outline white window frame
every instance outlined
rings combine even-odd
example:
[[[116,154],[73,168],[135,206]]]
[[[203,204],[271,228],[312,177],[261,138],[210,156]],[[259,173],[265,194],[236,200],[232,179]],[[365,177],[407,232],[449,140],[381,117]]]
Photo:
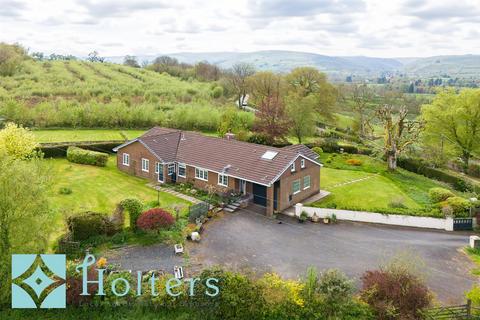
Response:
[[[304,177],[303,180],[303,190],[309,189],[311,186],[311,179],[310,175],[308,175]],[[308,177],[308,186],[305,185],[305,183],[307,180]]]
[[[122,156],[122,164],[125,166],[129,166],[130,164],[130,155],[127,153],[123,153]]]
[[[183,163],[178,163],[177,170],[177,176],[179,177],[186,178],[186,165]],[[184,175],[181,175],[180,173],[180,169],[184,169]]]
[[[167,169],[167,175],[169,175],[169,176],[174,174],[175,172],[175,164],[168,164]]]
[[[301,167],[302,169],[305,168],[305,159],[301,159]]]
[[[295,172],[296,170],[295,166],[295,162],[293,162],[291,166],[291,172]]]
[[[149,159],[143,158],[141,159],[142,171],[145,172],[149,172]],[[146,166],[146,170],[145,168]]]
[[[295,179],[297,180],[292,181],[292,194],[294,195],[299,193],[300,191],[301,193],[301,180],[299,179]],[[298,181],[298,190],[296,191],[294,190],[294,186]]]
[[[218,185],[226,187],[228,187],[228,178],[230,178],[226,175],[222,174],[218,174]]]
[[[159,173],[159,169],[160,163],[159,162],[155,162],[155,173],[158,174]]]
[[[201,168],[197,168],[196,166],[195,171],[195,178],[199,180],[208,181],[208,170],[207,170]]]

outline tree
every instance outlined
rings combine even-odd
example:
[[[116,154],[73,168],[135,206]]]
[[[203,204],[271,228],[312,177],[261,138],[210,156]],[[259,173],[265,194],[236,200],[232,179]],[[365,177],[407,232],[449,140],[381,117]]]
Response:
[[[3,155],[0,159],[0,277],[0,304],[6,303],[10,296],[10,262],[12,253],[43,253],[47,248],[49,239],[52,229],[54,216],[48,204],[48,190],[50,182],[47,164],[41,159],[36,157],[27,161],[16,159]]]
[[[302,143],[302,139],[307,136],[312,136],[315,132],[316,126],[316,122],[315,105],[316,101],[315,97],[311,95],[304,97],[300,96],[297,91],[292,92],[285,98],[287,107],[287,114],[291,121],[291,125],[290,129],[292,134],[297,138],[299,143]]]
[[[93,51],[88,54],[88,56],[87,60],[91,62],[98,62],[102,63],[106,60],[105,59],[104,57],[100,57],[98,52],[97,51]]]
[[[270,96],[282,94],[285,88],[283,76],[267,71],[261,71],[263,72],[258,72],[252,75],[247,78],[247,84],[248,90],[251,95],[251,100],[254,105],[259,105],[266,98]]]
[[[227,75],[227,79],[235,94],[238,107],[242,109],[244,105],[245,100],[247,93],[248,84],[247,83],[247,78],[255,73],[255,70],[253,66],[247,63],[237,63],[228,71]]]
[[[33,157],[35,154],[35,149],[38,147],[38,143],[36,142],[35,137],[31,132],[24,128],[13,123],[7,123],[4,129],[0,131],[0,155],[6,155],[12,158],[17,159],[27,159]]]
[[[401,152],[403,152],[405,148],[417,140],[420,133],[423,129],[424,123],[420,121],[411,120],[407,119],[408,111],[405,106],[400,107],[397,115],[394,106],[385,104],[385,105],[379,107],[376,111],[376,115],[383,125],[384,131],[384,149],[387,159],[388,169],[394,171],[397,167],[397,159]]]
[[[333,110],[337,97],[338,93],[335,87],[328,82],[326,76],[315,68],[309,67],[301,67],[293,70],[288,74],[286,76],[286,80],[288,84],[287,91],[296,91],[298,95],[305,97],[312,95],[315,102],[314,107],[316,112],[327,118],[332,118]]]
[[[127,66],[133,67],[135,68],[139,68],[140,66],[138,62],[136,57],[134,56],[126,55],[128,56],[125,56],[123,64]]]
[[[255,131],[264,135],[267,139],[267,143],[272,144],[277,140],[285,140],[285,136],[289,131],[291,122],[288,117],[284,103],[278,94],[277,95],[269,96],[264,99],[259,106],[256,114],[256,118],[254,126]]]
[[[463,161],[464,167],[467,168],[472,154],[480,148],[480,89],[464,89],[457,95],[453,89],[445,89],[437,94],[431,104],[424,105],[421,110],[422,116],[426,123],[426,135],[429,138],[427,142],[432,144],[443,145],[453,148],[454,152],[460,155]]]
[[[11,45],[1,42],[0,43],[0,76],[11,76],[20,69],[23,61],[26,57],[26,51],[19,45],[13,44],[15,45]]]
[[[365,84],[359,85],[353,85],[350,89],[350,98],[353,102],[352,109],[356,113],[358,117],[360,136],[365,138],[367,135],[367,130],[369,127],[369,120],[367,117],[367,112],[369,103],[371,103],[373,99],[373,93],[371,89]]]
[[[217,66],[213,64],[211,64],[207,62],[200,62],[195,65],[194,70],[195,74],[195,78],[201,81],[218,81],[222,73],[221,69]]]

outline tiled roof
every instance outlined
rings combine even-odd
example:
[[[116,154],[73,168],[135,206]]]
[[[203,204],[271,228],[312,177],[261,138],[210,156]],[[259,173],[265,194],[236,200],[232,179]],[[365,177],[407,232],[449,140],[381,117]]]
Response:
[[[289,150],[294,152],[299,153],[313,160],[317,160],[319,157],[319,155],[306,146],[302,144],[295,144],[297,145],[293,145],[285,146],[283,149]]]
[[[205,136],[199,133],[155,127],[140,137],[134,140],[142,143],[161,160],[165,162],[171,162],[175,161],[217,172],[223,172],[231,176],[251,181],[260,184],[269,185],[275,181],[282,172],[300,155],[304,156],[316,162],[311,153],[307,152],[308,148],[278,148],[244,142],[236,140]],[[276,156],[270,160],[261,158],[266,151],[277,152]],[[123,145],[116,148],[120,149]]]

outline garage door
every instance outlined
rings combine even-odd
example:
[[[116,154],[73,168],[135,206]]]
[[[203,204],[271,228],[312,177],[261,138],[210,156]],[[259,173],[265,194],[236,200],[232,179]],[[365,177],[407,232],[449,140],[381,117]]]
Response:
[[[266,199],[267,191],[266,187],[261,185],[255,184],[253,184],[253,202],[256,204],[266,207],[267,202]]]

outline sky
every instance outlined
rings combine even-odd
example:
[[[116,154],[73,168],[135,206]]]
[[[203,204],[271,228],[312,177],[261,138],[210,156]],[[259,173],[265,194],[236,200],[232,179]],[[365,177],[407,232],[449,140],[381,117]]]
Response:
[[[456,54],[480,54],[480,0],[213,0],[61,0],[0,0],[0,42],[19,43],[32,51],[83,56],[96,49],[101,56],[152,55],[179,52],[220,52],[272,50],[300,51],[339,56],[410,57]]]

